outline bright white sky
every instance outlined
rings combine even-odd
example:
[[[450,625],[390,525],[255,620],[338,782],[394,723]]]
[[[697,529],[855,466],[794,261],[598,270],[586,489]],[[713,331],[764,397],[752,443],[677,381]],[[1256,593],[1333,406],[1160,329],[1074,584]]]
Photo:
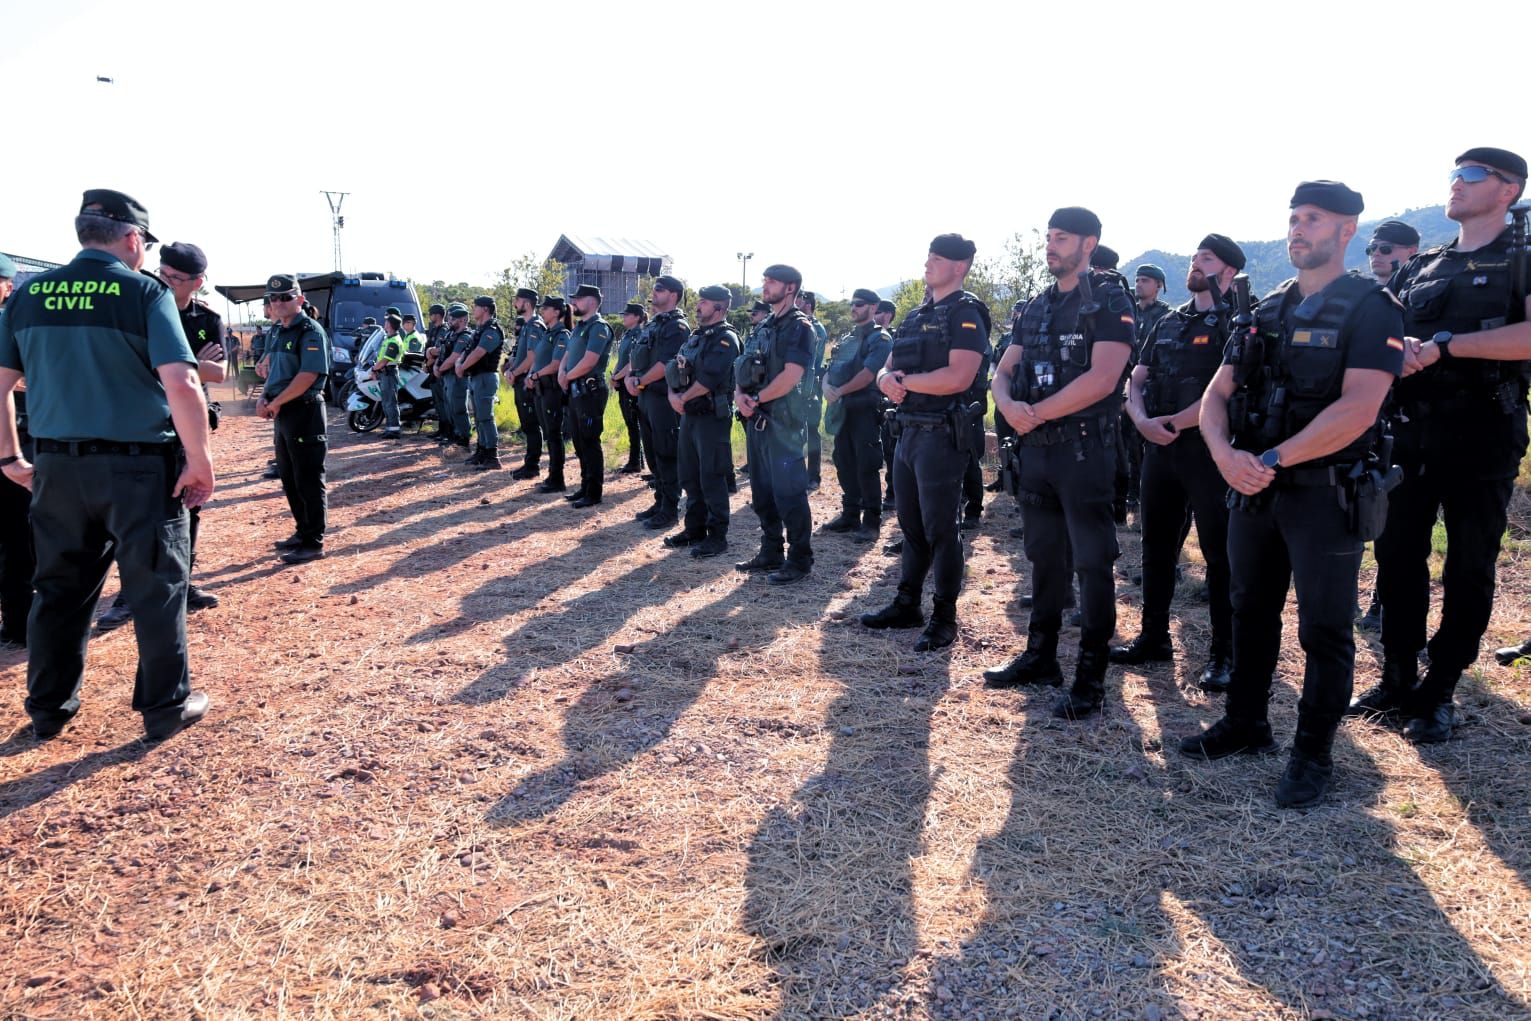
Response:
[[[1525,94],[1519,4],[1490,0],[1463,4],[1299,2],[861,3],[582,2],[575,4],[400,3],[124,3],[24,0],[0,13],[0,79],[7,94],[0,250],[62,261],[75,252],[70,221],[85,188],[112,186],[142,200],[162,241],[192,240],[209,252],[211,282],[255,282],[275,271],[331,269],[331,225],[322,189],[346,190],[345,269],[389,270],[421,280],[480,281],[528,250],[546,256],[561,232],[652,239],[674,256],[676,272],[694,286],[741,276],[736,252],[751,251],[750,285],[771,261],[797,264],[810,287],[834,296],[919,275],[930,236],[961,231],[991,255],[1011,232],[1042,226],[1055,206],[1086,204],[1103,218],[1103,241],[1127,257],[1154,246],[1185,253],[1209,230],[1251,240],[1282,236],[1291,189],[1300,178],[1339,178],[1365,194],[1368,218],[1445,200],[1445,175],[1460,150],[1485,143],[1531,153],[1519,106]]]

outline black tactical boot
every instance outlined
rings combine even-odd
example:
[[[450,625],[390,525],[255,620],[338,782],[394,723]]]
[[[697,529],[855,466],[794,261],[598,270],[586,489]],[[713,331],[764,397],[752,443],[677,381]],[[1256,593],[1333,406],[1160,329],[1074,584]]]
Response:
[[[1279,808],[1300,808],[1312,806],[1320,801],[1328,791],[1332,779],[1333,765],[1330,752],[1334,731],[1333,727],[1308,727],[1299,719],[1298,730],[1294,738],[1293,748],[1286,768],[1276,787],[1275,800]]]
[[[780,549],[771,549],[763,546],[757,554],[749,560],[735,564],[735,569],[742,572],[751,573],[763,571],[774,572],[785,564],[784,552]]]
[[[881,511],[864,511],[852,534],[852,538],[858,542],[869,542],[875,540],[880,533],[881,523]]]
[[[1112,648],[1109,654],[1109,662],[1122,665],[1140,665],[1152,662],[1168,662],[1173,660],[1174,652],[1172,642],[1167,631],[1150,631],[1146,628],[1137,638],[1125,645]]]
[[[1108,657],[1104,649],[1081,650],[1076,669],[1076,678],[1070,689],[1056,704],[1053,711],[1053,717],[1074,721],[1086,718],[1101,710],[1103,705],[1105,689],[1105,677],[1108,664]]]
[[[1025,652],[1002,667],[989,669],[982,672],[986,688],[1011,688],[1027,685],[1061,686],[1063,681],[1061,669],[1056,657],[1057,637],[1032,632],[1028,637],[1028,646]]]
[[[789,560],[778,569],[767,576],[767,581],[773,585],[784,585],[796,582],[808,577],[811,570],[810,565]]]
[[[497,470],[503,467],[497,455],[497,448],[480,447],[480,459],[474,467],[478,470]]]
[[[666,537],[662,540],[664,547],[675,549],[689,547],[702,541],[704,534],[696,533],[686,530]]]
[[[913,647],[915,652],[935,651],[948,647],[955,642],[958,632],[956,617],[955,601],[937,598],[933,602],[933,609],[930,622]]]
[[[1517,660],[1522,658],[1531,657],[1531,637],[1518,646],[1509,646],[1498,649],[1494,653],[1496,662],[1503,666],[1510,666]]]
[[[1236,754],[1258,754],[1272,750],[1276,747],[1269,723],[1266,719],[1251,720],[1234,718],[1226,715],[1201,733],[1181,740],[1179,747],[1183,755],[1213,760]]]
[[[679,520],[677,509],[666,504],[659,508],[642,523],[649,530],[659,531],[677,524]]]
[[[1376,633],[1381,631],[1382,611],[1379,594],[1374,590],[1370,604],[1366,612],[1359,617],[1356,622],[1356,627],[1362,630]]]
[[[807,458],[808,480],[808,488],[811,493],[821,487],[821,472],[822,452],[809,452]]]
[[[822,526],[821,531],[835,533],[848,533],[857,528],[859,516],[854,510],[843,509],[838,515]]]
[[[1211,647],[1208,661],[1199,675],[1198,686],[1203,691],[1215,694],[1226,693],[1231,685],[1231,676],[1232,658],[1230,643],[1215,641]]]
[[[564,492],[566,487],[562,478],[551,476],[535,487],[535,492],[546,494]]]
[[[475,444],[473,450],[473,454],[462,462],[466,466],[475,466],[479,464],[483,458],[484,450],[482,446]]]
[[[873,630],[890,629],[909,629],[924,625],[925,619],[920,607],[919,596],[900,590],[890,605],[879,611],[862,615],[859,620],[863,626]]]
[[[1390,656],[1385,654],[1380,681],[1352,702],[1346,711],[1345,716],[1378,716],[1391,718],[1407,707],[1412,696],[1419,683],[1417,672],[1417,659],[1412,656]]]
[[[535,478],[540,474],[540,466],[527,463],[514,470],[511,474],[512,478],[518,480],[525,480]]]
[[[1409,718],[1404,730],[1405,738],[1416,744],[1427,744],[1444,742],[1450,738],[1457,721],[1453,699],[1453,693],[1461,672],[1441,669],[1432,666],[1412,696],[1406,709]]]
[[[726,536],[726,530],[720,529],[709,529],[705,538],[691,547],[690,554],[693,558],[708,558],[717,556],[727,551],[728,546]]]

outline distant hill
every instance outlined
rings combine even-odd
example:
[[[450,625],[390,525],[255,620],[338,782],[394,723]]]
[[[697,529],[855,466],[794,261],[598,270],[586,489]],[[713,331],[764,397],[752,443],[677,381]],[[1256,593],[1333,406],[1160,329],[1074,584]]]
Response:
[[[1420,231],[1422,248],[1444,243],[1456,235],[1456,224],[1445,216],[1443,204],[1362,221],[1346,253],[1346,267],[1368,272],[1368,264],[1364,249],[1376,224],[1385,219],[1400,219]],[[1285,242],[1285,238],[1267,241],[1238,241],[1248,260],[1244,272],[1248,274],[1255,294],[1264,294],[1295,273],[1287,256]],[[1151,263],[1164,268],[1169,284],[1164,298],[1174,305],[1187,300],[1184,285],[1185,272],[1190,260],[1190,253],[1177,254],[1159,250],[1152,250],[1121,262],[1121,269],[1130,279],[1137,265]]]

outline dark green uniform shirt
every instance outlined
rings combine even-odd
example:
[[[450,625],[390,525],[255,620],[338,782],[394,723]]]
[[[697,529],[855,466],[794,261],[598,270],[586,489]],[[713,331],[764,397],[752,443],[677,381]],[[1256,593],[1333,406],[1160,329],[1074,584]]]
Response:
[[[556,361],[561,363],[566,352],[571,332],[560,322],[537,338],[532,367],[532,371],[541,371]]]
[[[534,314],[519,322],[512,357],[512,366],[518,368],[525,360],[529,352],[535,352],[536,347],[547,333],[547,328],[539,316]]]
[[[331,363],[329,338],[317,322],[300,312],[288,327],[274,324],[268,328],[267,351],[269,358],[268,373],[263,392],[270,398],[278,397],[299,373],[310,372],[318,374],[303,395],[312,395],[323,391]]]
[[[29,430],[34,437],[63,441],[95,439],[126,443],[163,443],[175,440],[168,400],[155,369],[178,362],[196,365],[196,359],[187,342],[171,290],[155,279],[132,270],[110,253],[86,248],[67,265],[31,278],[10,297],[0,321],[0,365],[26,374],[30,397]]]
[[[571,373],[587,353],[595,352],[599,359],[589,374],[594,378],[603,378],[608,359],[612,334],[610,327],[598,316],[592,316],[577,325],[573,330],[562,365],[566,374]]]

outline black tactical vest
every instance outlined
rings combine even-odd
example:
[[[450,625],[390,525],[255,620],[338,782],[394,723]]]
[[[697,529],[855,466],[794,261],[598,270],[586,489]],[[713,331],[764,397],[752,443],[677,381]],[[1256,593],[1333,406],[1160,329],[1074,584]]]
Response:
[[[1263,371],[1252,374],[1248,386],[1249,422],[1234,425],[1234,445],[1252,451],[1268,449],[1301,431],[1341,395],[1348,347],[1351,339],[1345,328],[1363,301],[1383,288],[1372,279],[1347,272],[1316,294],[1295,303],[1295,279],[1288,280],[1260,301],[1255,317],[1256,328],[1264,344]],[[1378,435],[1376,424],[1345,448],[1304,466],[1319,467],[1354,463],[1372,448]]]
[[[1511,307],[1510,229],[1506,229],[1489,245],[1472,252],[1457,252],[1454,242],[1419,253],[1405,267],[1399,296],[1404,306],[1406,335],[1428,341],[1437,332],[1470,333],[1501,327],[1521,319]],[[1444,410],[1472,407],[1498,410],[1494,391],[1507,383],[1515,393],[1507,406],[1524,405],[1527,382],[1531,377],[1531,363],[1469,358],[1452,358],[1398,382],[1394,398],[1407,414],[1422,403]]]
[[[825,377],[831,386],[842,387],[858,376],[865,366],[865,362],[874,341],[888,339],[886,331],[872,323],[857,327],[840,339],[833,349]],[[840,401],[848,407],[865,407],[876,403],[880,391],[873,385],[842,397]]]
[[[1095,270],[1080,277],[1077,302],[1071,302],[1052,285],[1027,303],[1019,318],[1017,341],[1023,353],[1013,372],[1011,398],[1033,404],[1056,394],[1087,373],[1092,363],[1092,344],[1098,316],[1129,316],[1133,304],[1112,278]],[[1066,418],[1085,419],[1099,416],[1120,417],[1121,379],[1106,397]],[[1055,304],[1069,304],[1060,317],[1055,314]],[[1124,379],[1131,366],[1130,357],[1123,371]]]
[[[1145,410],[1153,417],[1174,414],[1199,399],[1221,366],[1232,312],[1220,304],[1204,312],[1196,309],[1193,301],[1160,317],[1148,331],[1142,357],[1146,363],[1152,353],[1144,395]]]
[[[485,354],[475,363],[464,370],[465,375],[479,375],[497,372],[504,346],[504,332],[497,318],[492,317],[474,330],[472,344],[469,351],[478,346],[481,340],[488,333],[492,342],[490,347],[485,349]]]
[[[951,347],[951,311],[965,305],[972,305],[977,309],[984,326],[985,348],[991,325],[989,310],[976,295],[962,290],[955,300],[938,303],[927,302],[912,310],[902,321],[893,337],[889,363],[890,369],[911,374],[937,371],[948,366]],[[967,395],[935,395],[910,392],[899,407],[904,410],[922,414],[944,414]]]

